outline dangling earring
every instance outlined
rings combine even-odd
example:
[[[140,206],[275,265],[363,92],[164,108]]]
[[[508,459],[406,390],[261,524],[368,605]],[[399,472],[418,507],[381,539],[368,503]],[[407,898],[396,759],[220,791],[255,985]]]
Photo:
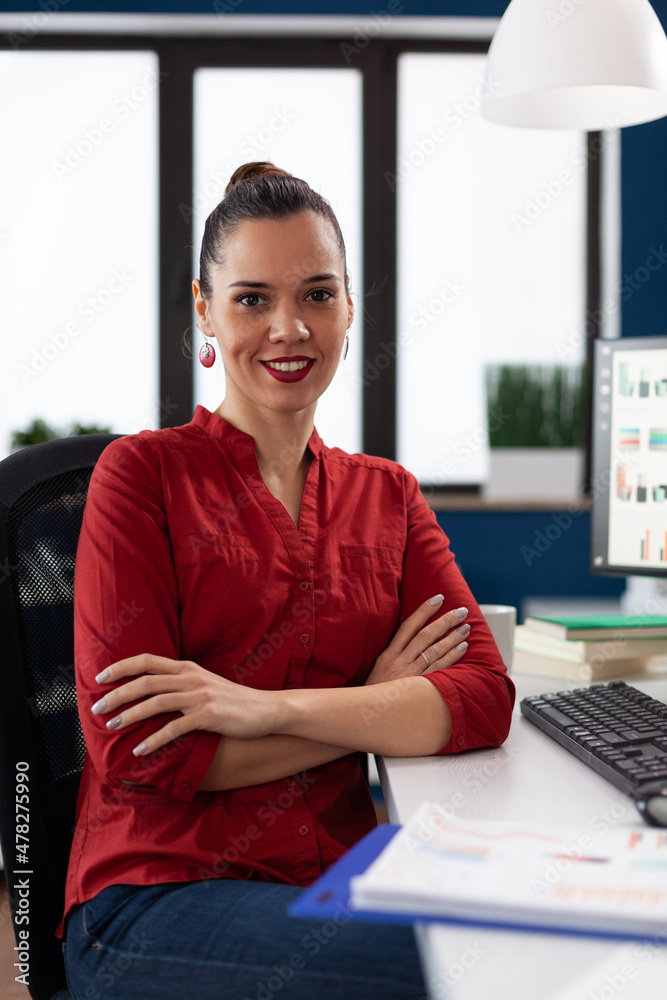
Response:
[[[347,356],[349,348],[349,336],[347,332],[346,331],[345,344],[344,351],[342,360],[344,362]]]
[[[199,357],[200,362],[204,367],[209,368],[214,364],[216,357],[215,349],[206,339],[206,335],[204,335],[205,339],[205,344],[200,348]]]

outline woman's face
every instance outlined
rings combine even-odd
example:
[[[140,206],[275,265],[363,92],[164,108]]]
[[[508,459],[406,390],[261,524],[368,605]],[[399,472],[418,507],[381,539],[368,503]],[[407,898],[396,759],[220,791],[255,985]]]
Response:
[[[206,301],[201,295],[197,279],[193,283],[197,324],[202,333],[217,340],[225,368],[228,398],[240,393],[246,406],[249,401],[260,407],[292,413],[313,406],[332,380],[340,360],[345,334],[353,319],[354,306],[345,286],[344,263],[329,221],[312,212],[306,211],[282,220],[246,220],[224,241],[224,262],[212,275],[212,296]]]

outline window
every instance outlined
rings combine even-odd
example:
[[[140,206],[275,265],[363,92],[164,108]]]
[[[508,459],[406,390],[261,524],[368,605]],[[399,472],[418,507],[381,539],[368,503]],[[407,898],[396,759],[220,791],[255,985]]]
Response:
[[[405,53],[399,57],[398,159],[395,183],[398,197],[398,272],[397,459],[428,485],[484,483],[488,470],[487,423],[484,368],[486,364],[563,364],[558,349],[571,325],[578,324],[585,311],[586,243],[586,136],[580,132],[507,128],[487,122],[479,112],[485,88],[483,55]],[[567,355],[571,364],[583,361],[583,347]]]
[[[128,433],[159,425],[158,255],[157,130],[158,61],[154,52],[77,51],[0,53],[0,128],[21,154],[2,157],[3,200],[1,253],[4,291],[0,305],[3,351],[0,385],[3,400],[0,421],[3,455],[9,453],[10,433],[40,418],[65,432],[75,420]]]
[[[118,432],[186,423],[198,402],[215,409],[223,395],[221,371],[199,371],[197,356],[202,336],[193,329],[193,361],[184,359],[181,340],[193,320],[190,286],[206,215],[221,197],[232,170],[245,160],[267,158],[306,178],[332,202],[346,238],[356,309],[349,357],[318,407],[317,426],[328,444],[398,459],[429,485],[479,485],[487,475],[482,366],[493,361],[549,361],[569,329],[580,326],[599,301],[598,259],[599,201],[595,194],[601,158],[588,156],[584,134],[508,129],[484,123],[479,113],[486,40],[406,39],[379,36],[363,47],[345,38],[267,36],[212,37],[210,32],[175,38],[156,30],[154,37],[37,34],[20,51],[0,53],[5,98],[0,103],[4,130],[31,151],[28,172],[5,160],[2,177],[16,202],[1,224],[3,259],[22,262],[9,281],[21,294],[4,297],[3,329],[8,330],[2,388],[10,404],[1,433],[8,451],[8,431],[35,415],[109,425]],[[463,462],[455,451],[467,433],[481,442]],[[65,157],[72,146],[72,172],[57,177],[50,164]],[[21,374],[48,347],[45,368],[21,381]],[[88,326],[77,310],[89,297],[97,304]],[[83,335],[57,339],[77,316]],[[137,91],[124,119],[114,105]]]

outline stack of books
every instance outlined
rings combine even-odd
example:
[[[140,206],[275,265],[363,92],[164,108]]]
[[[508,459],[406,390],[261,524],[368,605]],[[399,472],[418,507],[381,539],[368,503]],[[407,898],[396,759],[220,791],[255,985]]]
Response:
[[[527,617],[524,624],[515,629],[515,645],[512,669],[516,672],[589,681],[602,679],[622,674],[642,672],[654,665],[667,662],[667,615],[632,615],[604,614],[554,617]]]

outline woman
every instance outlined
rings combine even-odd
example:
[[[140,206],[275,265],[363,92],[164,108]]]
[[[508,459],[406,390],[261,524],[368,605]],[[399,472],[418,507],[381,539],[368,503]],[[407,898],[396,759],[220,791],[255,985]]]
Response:
[[[68,978],[75,999],[182,997],[185,983],[193,997],[263,1000],[279,991],[292,1000],[378,997],[415,1000],[424,990],[410,929],[357,924],[344,915],[327,929],[285,917],[288,902],[375,824],[374,808],[360,766],[361,752],[419,756],[501,744],[508,734],[514,691],[491,635],[413,476],[391,461],[326,448],[314,428],[315,405],[336,371],[353,317],[342,234],[330,206],[304,182],[266,163],[239,167],[206,225],[194,295],[197,325],[221,352],[226,374],[226,396],[214,413],[199,405],[190,424],[125,436],[105,449],[91,479],[77,556],[75,582],[75,654],[79,707],[88,750],[79,795],[63,922],[60,926]],[[212,349],[207,340],[199,356],[208,367]]]

